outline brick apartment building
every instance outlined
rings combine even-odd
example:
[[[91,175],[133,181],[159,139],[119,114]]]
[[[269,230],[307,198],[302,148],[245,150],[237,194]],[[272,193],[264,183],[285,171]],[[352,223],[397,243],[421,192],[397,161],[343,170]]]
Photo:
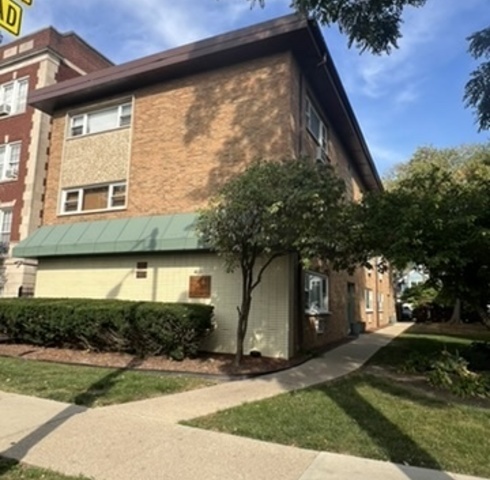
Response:
[[[37,229],[40,225],[47,163],[50,128],[50,116],[27,105],[28,94],[32,91],[112,65],[110,61],[91,47],[74,33],[61,34],[52,28],[47,28],[0,47],[0,224],[1,228],[0,251],[1,256],[0,295],[10,297],[32,292],[35,280],[36,260],[30,259],[12,258],[12,247]]]
[[[316,22],[292,15],[93,73],[31,93],[30,104],[53,118],[53,123],[42,227],[16,248],[18,255],[40,261],[35,296],[105,298],[163,301],[194,301],[214,304],[217,328],[204,347],[213,351],[234,352],[236,309],[240,296],[240,275],[226,273],[219,257],[201,247],[192,227],[196,211],[207,203],[220,185],[256,158],[298,158],[306,154],[314,161],[331,163],[345,181],[350,197],[358,200],[365,191],[383,188],[355,117]],[[385,325],[394,316],[394,298],[390,276],[361,268],[354,273],[328,271],[303,271],[294,255],[277,259],[269,268],[254,297],[245,352],[255,349],[268,356],[291,357],[301,348],[318,347],[345,337],[354,322],[361,320],[371,329]]]

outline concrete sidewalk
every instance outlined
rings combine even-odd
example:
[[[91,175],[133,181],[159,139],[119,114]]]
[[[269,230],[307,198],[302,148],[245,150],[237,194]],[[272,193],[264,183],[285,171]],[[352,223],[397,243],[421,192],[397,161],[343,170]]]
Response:
[[[246,403],[272,397],[286,392],[319,384],[338,378],[354,371],[364,364],[373,354],[409,327],[410,323],[399,323],[374,333],[363,335],[351,342],[340,346],[299,366],[284,371],[247,380],[223,383],[212,387],[146,400],[102,408],[117,413],[147,417],[170,423],[176,423],[209,414]]]
[[[286,391],[323,382],[354,370],[379,348],[404,329],[406,325],[396,325],[377,333],[364,336],[299,367],[260,379],[232,382],[201,390],[118,406],[95,409],[88,409],[51,401],[0,392],[0,455],[21,460],[27,463],[73,475],[83,474],[98,480],[149,480],[158,479],[181,480],[201,479],[208,480],[318,480],[331,479],[368,480],[381,478],[385,480],[469,480],[473,477],[400,466],[394,464],[279,445],[176,425],[178,420],[191,418],[244,402],[268,397]]]

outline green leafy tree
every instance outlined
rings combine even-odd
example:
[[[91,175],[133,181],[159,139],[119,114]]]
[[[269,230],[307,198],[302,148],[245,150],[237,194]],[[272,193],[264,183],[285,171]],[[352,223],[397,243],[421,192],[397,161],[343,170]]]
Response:
[[[337,24],[341,33],[347,35],[349,48],[354,45],[362,52],[369,51],[375,54],[390,53],[393,48],[398,48],[398,41],[401,37],[402,15],[405,7],[423,7],[428,0],[291,0],[291,7],[300,13],[314,18],[324,25]],[[490,26],[468,37],[470,54],[477,60],[481,59],[482,63],[476,70],[471,73],[470,79],[465,87],[464,101],[467,105],[475,110],[479,131],[490,129],[490,60]],[[267,0],[247,0],[253,5],[265,6]]]
[[[466,105],[475,109],[477,116],[477,121],[480,131],[490,129],[490,27],[475,33],[468,38],[470,44],[469,49],[470,54],[476,59],[482,61],[478,68],[471,73],[470,79],[466,85],[465,90],[465,97]]]
[[[490,145],[439,150],[432,148],[419,149],[410,162],[397,168],[391,179],[388,190],[380,194],[367,195],[357,213],[359,222],[363,223],[363,240],[370,249],[383,255],[399,268],[411,263],[425,267],[433,282],[439,282],[445,295],[451,297],[455,304],[455,320],[459,314],[460,298],[479,312],[483,320],[489,321],[486,306],[490,301]]]
[[[426,306],[434,302],[437,298],[439,291],[435,286],[425,282],[413,286],[407,289],[402,293],[401,298],[402,302],[410,303],[416,308]]]
[[[201,212],[197,227],[204,241],[223,258],[228,271],[240,270],[242,282],[241,304],[237,306],[238,316],[235,365],[240,364],[243,354],[243,344],[247,330],[253,292],[261,282],[265,271],[276,258],[296,252],[305,264],[315,258],[328,259],[334,267],[339,268],[352,264],[355,260],[340,243],[346,238],[348,227],[344,196],[345,186],[330,167],[322,166],[317,167],[307,160],[276,162],[257,161],[243,172],[226,183],[209,207]]]

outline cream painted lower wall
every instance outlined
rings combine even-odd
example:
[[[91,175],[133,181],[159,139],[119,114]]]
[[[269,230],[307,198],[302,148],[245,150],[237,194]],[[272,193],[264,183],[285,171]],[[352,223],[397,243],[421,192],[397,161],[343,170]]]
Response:
[[[238,271],[232,274],[226,273],[221,260],[213,254],[203,253],[185,254],[172,254],[102,257],[85,257],[49,259],[40,259],[36,279],[35,297],[100,298],[171,302],[183,302],[192,301],[214,305],[217,328],[202,347],[206,350],[233,354],[235,350],[237,311],[241,295],[241,281]],[[247,338],[244,343],[244,352],[248,353],[252,349],[258,349],[264,356],[288,358],[291,354],[289,346],[290,320],[290,259],[286,257],[275,260],[267,269],[262,281],[254,292]],[[212,275],[212,297],[208,300],[188,299],[189,277],[193,275]],[[146,279],[136,279],[136,262],[148,262],[148,275]]]

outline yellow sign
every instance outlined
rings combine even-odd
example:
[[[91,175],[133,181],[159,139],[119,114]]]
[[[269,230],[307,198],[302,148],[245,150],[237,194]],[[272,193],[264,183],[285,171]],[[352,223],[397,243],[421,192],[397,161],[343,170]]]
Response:
[[[34,0],[0,0],[0,28],[4,29],[12,35],[19,36],[22,25],[24,4],[28,6],[31,6]]]

